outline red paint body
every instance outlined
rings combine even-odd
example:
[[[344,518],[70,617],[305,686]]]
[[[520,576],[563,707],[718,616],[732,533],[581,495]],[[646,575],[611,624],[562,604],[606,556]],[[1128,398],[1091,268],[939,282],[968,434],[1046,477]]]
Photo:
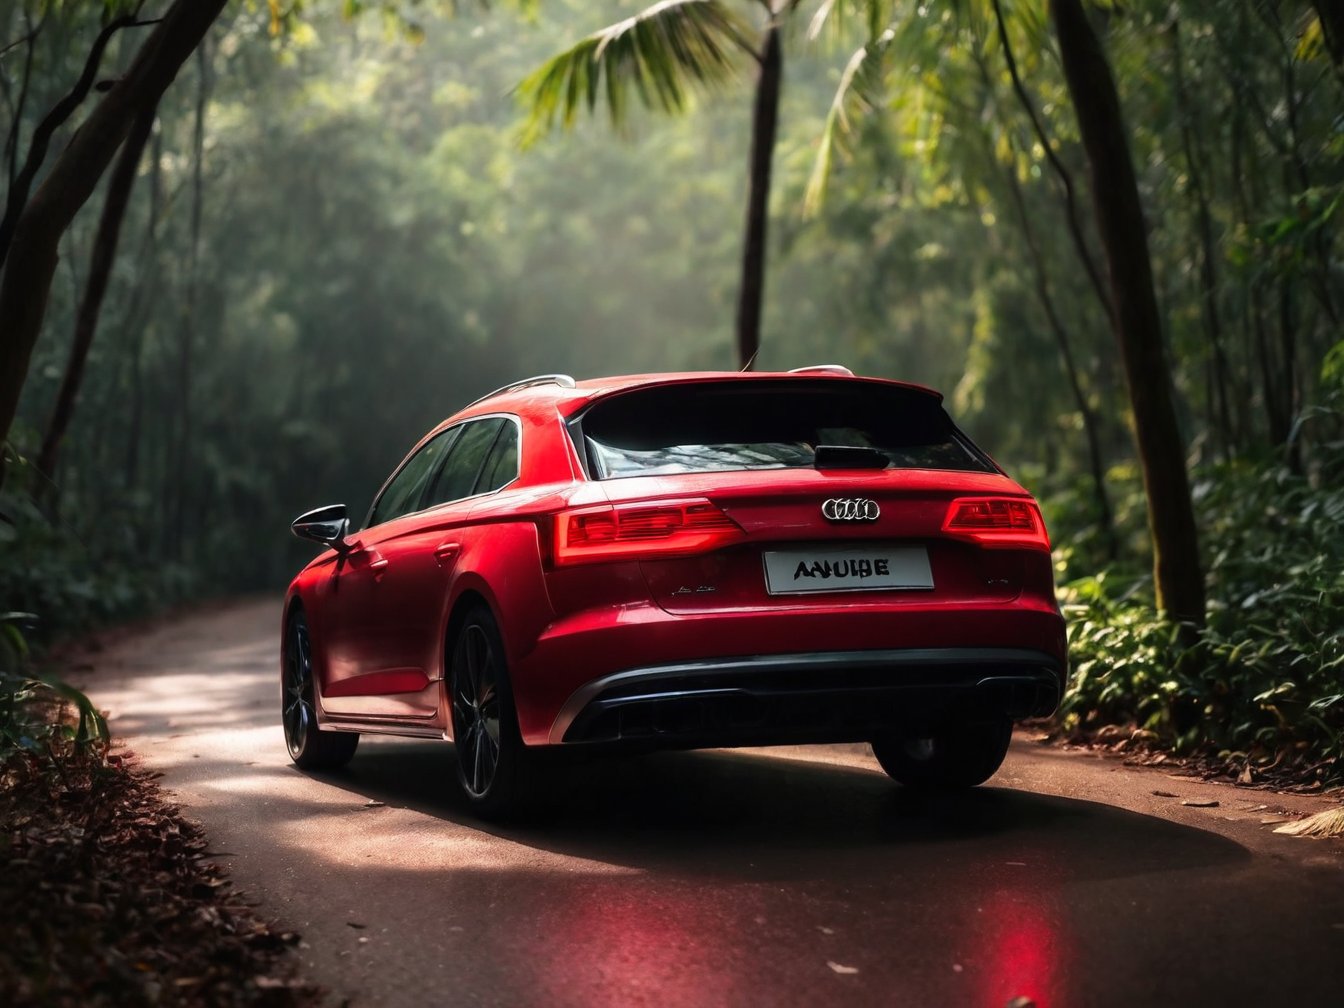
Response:
[[[864,665],[863,655],[936,656],[915,678],[936,679],[940,662],[956,654],[960,678],[973,687],[979,679],[966,654],[1039,655],[1032,672],[1055,691],[1010,714],[1046,712],[1058,698],[1066,667],[1064,626],[1054,595],[1051,560],[1039,512],[1029,494],[984,457],[981,471],[914,468],[776,468],[592,478],[595,464],[566,425],[595,405],[650,390],[767,388],[827,393],[843,383],[913,397],[943,417],[937,392],[899,383],[848,376],[714,373],[640,376],[527,387],[486,398],[445,421],[416,446],[475,417],[505,417],[518,440],[516,476],[497,489],[406,514],[348,535],[344,551],[327,550],[300,572],[287,593],[286,612],[301,604],[312,633],[318,719],[323,728],[452,737],[444,688],[455,619],[470,605],[488,604],[501,630],[521,735],[527,745],[631,741],[653,746],[836,740],[865,735],[873,726],[843,715],[791,731],[788,717],[739,732],[720,717],[685,730],[664,723],[637,729],[633,722],[580,739],[567,734],[620,673],[689,665],[702,672],[655,672],[661,719],[681,716],[666,704],[687,682],[723,696],[743,686],[734,661],[762,671],[763,694],[751,693],[756,704],[794,673],[778,669],[797,661],[812,669],[797,690],[823,689],[846,710],[853,707],[831,665]],[[924,550],[933,587],[769,594],[760,556],[771,549],[852,549],[856,558],[877,547]],[[654,540],[644,555],[636,521],[683,521],[686,502],[709,502],[710,549],[689,536]],[[822,502],[837,498],[875,502],[881,513],[874,521],[835,522],[822,517]],[[862,689],[887,686],[880,666],[856,678],[855,705],[864,705]],[[620,521],[633,539],[604,559],[602,540]],[[569,557],[556,544],[571,531],[599,537]],[[945,700],[918,695],[909,714],[946,710]],[[966,532],[964,514],[1005,528]],[[957,512],[952,502],[969,498],[996,502]],[[809,656],[850,655],[815,668]],[[570,511],[599,520],[570,521]],[[685,542],[687,552],[658,551]]]

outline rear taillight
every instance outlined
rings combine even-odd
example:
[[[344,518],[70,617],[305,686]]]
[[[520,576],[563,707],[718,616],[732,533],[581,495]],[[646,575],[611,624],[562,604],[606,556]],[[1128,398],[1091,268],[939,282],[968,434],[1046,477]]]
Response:
[[[745,535],[742,529],[718,507],[706,499],[671,502],[630,504],[573,510],[556,514],[554,529],[554,561],[558,565],[656,557],[704,552],[742,539]]]
[[[961,498],[951,501],[942,529],[945,535],[971,541],[988,548],[1031,548],[1050,551],[1050,542],[1039,509],[1034,502],[1010,498]]]

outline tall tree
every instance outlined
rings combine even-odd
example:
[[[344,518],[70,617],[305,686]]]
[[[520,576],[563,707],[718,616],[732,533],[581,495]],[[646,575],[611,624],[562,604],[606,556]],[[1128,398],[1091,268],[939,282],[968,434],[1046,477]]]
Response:
[[[1089,168],[1092,196],[1111,286],[1111,325],[1123,360],[1133,417],[1138,454],[1146,491],[1158,606],[1175,620],[1201,626],[1205,616],[1204,585],[1184,449],[1174,406],[1170,372],[1154,286],[1143,212],[1130,153],[1127,130],[1107,55],[1079,0],[1051,0],[1051,17]]]
[[[524,81],[519,89],[532,108],[532,130],[551,126],[558,114],[567,127],[582,103],[592,110],[603,93],[613,123],[621,125],[632,86],[644,103],[672,113],[683,110],[688,86],[722,83],[733,71],[735,54],[746,54],[757,66],[751,130],[747,203],[735,326],[739,366],[749,370],[758,352],[767,260],[768,204],[783,71],[782,30],[786,18],[796,10],[801,0],[748,0],[763,11],[764,23],[756,38],[748,25],[719,0],[662,0],[635,16],[602,29],[549,60]]]
[[[17,213],[0,284],[0,444],[8,438],[35,345],[39,336],[59,258],[59,242],[81,207],[86,203],[137,119],[153,110],[187,58],[195,50],[225,5],[226,0],[175,0],[142,45],[125,74],[113,83],[57,158],[45,179]]]
[[[37,462],[38,470],[49,479],[43,486],[53,486],[60,449],[73,415],[116,254],[122,223],[143,152],[153,127],[156,112],[152,109],[137,119],[123,145],[111,175],[91,254],[89,271],[76,317],[75,329],[69,357],[53,411],[44,435]]]

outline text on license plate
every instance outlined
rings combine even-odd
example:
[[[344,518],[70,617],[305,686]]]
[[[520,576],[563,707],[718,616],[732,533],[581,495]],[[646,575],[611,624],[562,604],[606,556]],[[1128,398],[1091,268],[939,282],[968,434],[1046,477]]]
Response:
[[[888,589],[928,589],[934,586],[926,549],[922,547],[879,547],[872,548],[770,550],[763,553],[767,590],[772,594],[804,593]]]

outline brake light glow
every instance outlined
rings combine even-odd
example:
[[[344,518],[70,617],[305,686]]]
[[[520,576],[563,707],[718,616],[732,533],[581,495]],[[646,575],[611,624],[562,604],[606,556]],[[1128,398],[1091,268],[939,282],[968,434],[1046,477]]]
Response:
[[[557,565],[647,558],[705,552],[745,538],[743,530],[717,506],[704,498],[672,502],[646,503],[588,508],[562,512],[555,516],[554,539],[554,558]]]
[[[951,502],[941,530],[949,536],[970,541],[989,548],[1032,548],[1049,552],[1051,544],[1038,507],[1033,501],[1012,498],[960,498]]]

